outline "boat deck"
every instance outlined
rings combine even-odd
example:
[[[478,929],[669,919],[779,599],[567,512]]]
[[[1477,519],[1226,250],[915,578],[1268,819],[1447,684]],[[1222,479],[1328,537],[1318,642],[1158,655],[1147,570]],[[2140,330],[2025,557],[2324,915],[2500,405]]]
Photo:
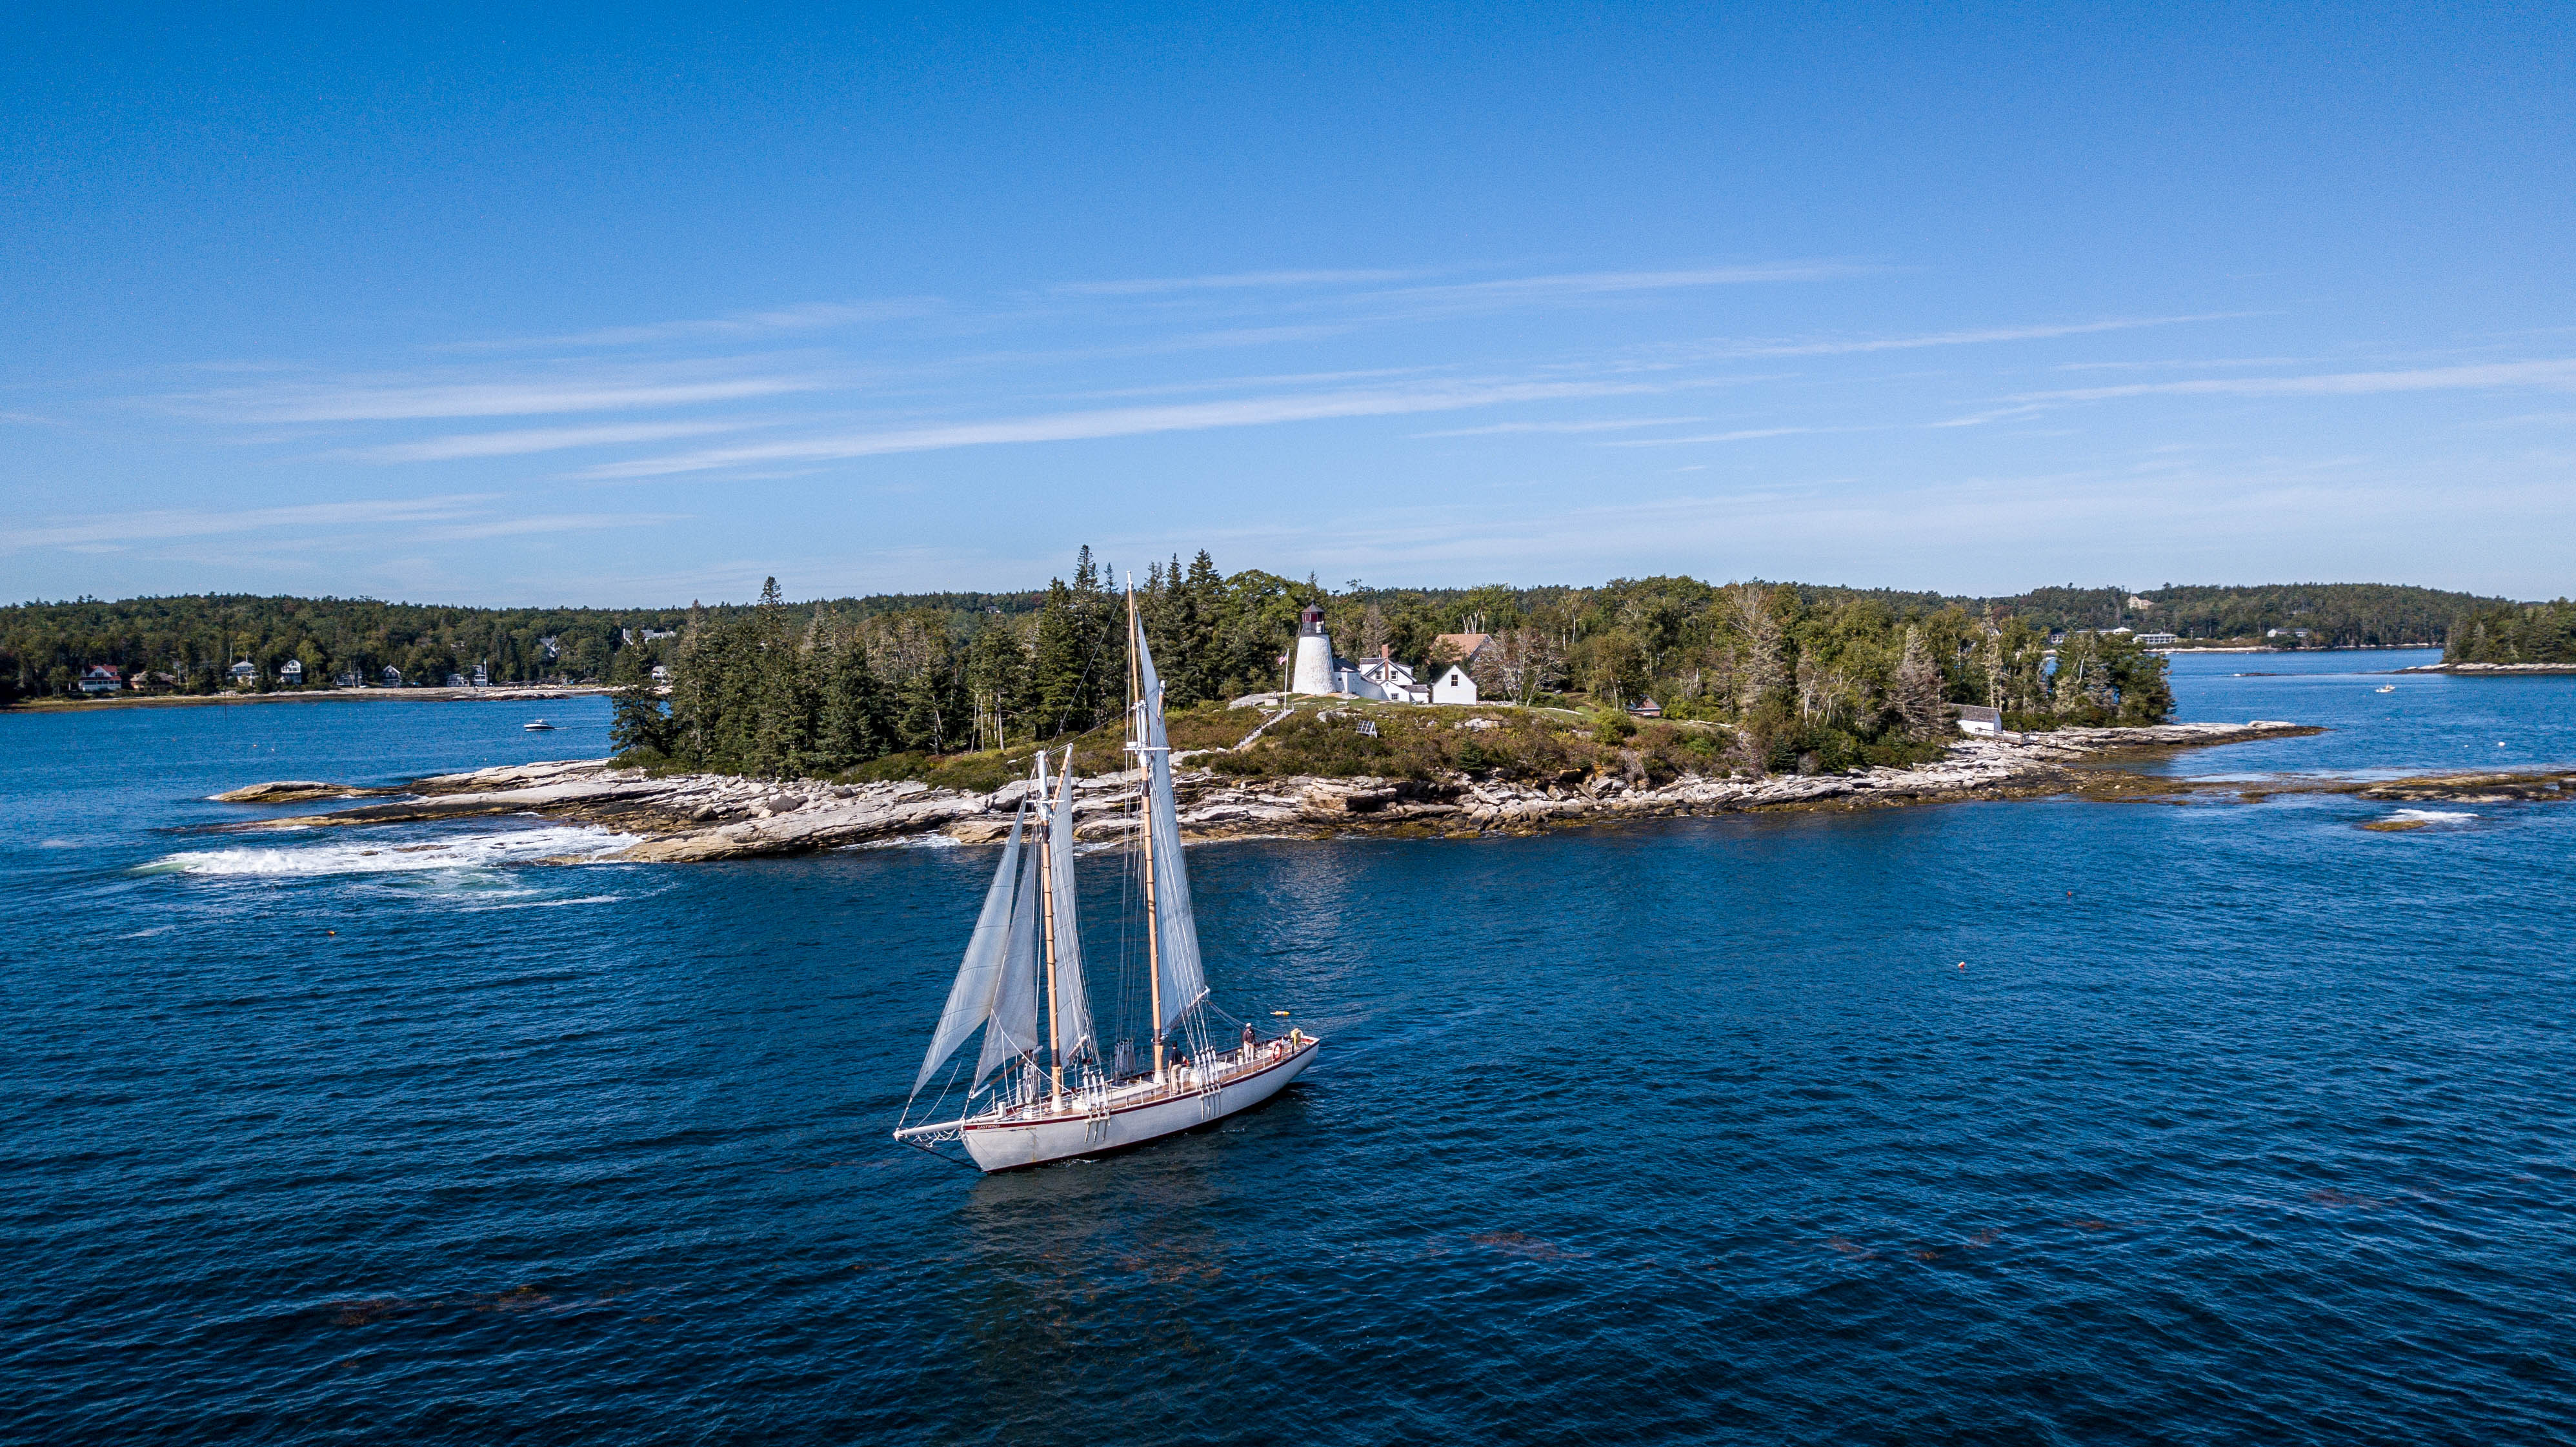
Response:
[[[1064,1092],[1060,1109],[1051,1094],[964,1122],[970,1127],[983,1128],[1081,1120],[1107,1113],[1120,1112],[1173,1099],[1198,1096],[1262,1074],[1298,1056],[1319,1043],[1314,1036],[1293,1041],[1285,1036],[1263,1041],[1182,1066],[1168,1066],[1161,1084],[1143,1076]]]

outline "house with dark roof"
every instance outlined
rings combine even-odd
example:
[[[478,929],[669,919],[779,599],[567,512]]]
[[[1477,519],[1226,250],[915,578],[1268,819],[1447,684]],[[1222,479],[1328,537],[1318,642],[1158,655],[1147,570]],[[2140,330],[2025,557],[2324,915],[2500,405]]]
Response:
[[[2000,711],[1992,707],[1962,704],[1954,706],[1959,731],[1964,734],[1983,737],[1996,737],[2002,733]]]
[[[301,686],[304,681],[304,667],[300,659],[289,658],[279,669],[278,680],[282,686]]]

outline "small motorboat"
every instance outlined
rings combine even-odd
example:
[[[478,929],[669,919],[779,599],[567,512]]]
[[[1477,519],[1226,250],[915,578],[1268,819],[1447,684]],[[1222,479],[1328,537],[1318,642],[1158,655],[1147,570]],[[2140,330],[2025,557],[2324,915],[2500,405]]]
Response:
[[[2376,693],[2383,694],[2393,693],[2395,691],[2395,685],[2382,685],[2375,690]]]
[[[537,719],[523,725],[523,729],[530,732],[555,731],[556,726],[542,719]]]

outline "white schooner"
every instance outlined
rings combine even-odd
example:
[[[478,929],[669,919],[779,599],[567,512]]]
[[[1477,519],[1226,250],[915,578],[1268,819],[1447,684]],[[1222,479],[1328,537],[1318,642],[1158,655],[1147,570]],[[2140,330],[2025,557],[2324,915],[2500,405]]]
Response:
[[[1023,800],[915,1084],[912,1101],[980,1027],[983,1039],[959,1117],[930,1124],[897,1126],[895,1139],[927,1147],[958,1140],[978,1167],[988,1172],[1119,1150],[1207,1124],[1271,1098],[1315,1060],[1321,1042],[1297,1029],[1266,1038],[1247,1022],[1239,1040],[1214,1049],[1207,1026],[1208,998],[1177,821],[1161,686],[1138,618],[1131,584],[1128,601],[1130,707],[1126,749],[1135,759],[1140,811],[1123,849],[1142,887],[1151,1058],[1148,1068],[1122,1040],[1104,1061],[1086,996],[1076,907],[1071,749],[1052,781],[1043,751],[1033,767],[1032,803]]]

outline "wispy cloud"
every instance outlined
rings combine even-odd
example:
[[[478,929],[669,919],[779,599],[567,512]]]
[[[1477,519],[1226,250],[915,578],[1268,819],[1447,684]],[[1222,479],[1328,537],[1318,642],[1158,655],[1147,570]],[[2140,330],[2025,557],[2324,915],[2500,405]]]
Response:
[[[496,518],[488,521],[423,528],[415,536],[432,541],[460,541],[658,525],[687,520],[683,513],[604,513],[554,514]]]
[[[738,431],[759,424],[731,422],[688,422],[529,429],[453,435],[355,450],[343,455],[374,462],[397,463],[524,455],[570,449],[666,440]]]
[[[1834,279],[1872,273],[1880,268],[1830,261],[1797,261],[1675,270],[1595,272],[1543,275],[1403,289],[1399,295],[1505,300],[1607,295],[1706,287]]]
[[[205,420],[260,424],[415,420],[614,411],[741,400],[817,390],[826,385],[819,377],[786,375],[727,375],[723,364],[697,364],[686,368],[625,370],[568,375],[446,381],[429,379],[278,384],[190,394],[168,399],[173,408]]]
[[[438,349],[448,351],[487,351],[644,345],[679,341],[744,339],[776,334],[830,329],[872,322],[915,318],[940,313],[947,303],[932,296],[857,302],[818,302],[736,314],[728,317],[680,320],[611,327],[551,336],[497,339],[456,343]]]
[[[2350,372],[2287,377],[2209,378],[2018,394],[2012,401],[2087,401],[2151,395],[2354,396],[2426,391],[2535,388],[2576,389],[2576,361],[2555,359],[2371,372]]]
[[[1414,438],[1423,439],[1522,433],[1579,434],[1685,424],[1705,420],[1695,416],[1675,417],[1616,419],[1580,421],[1516,421],[1474,427],[1438,430],[1411,434]]]
[[[434,522],[463,518],[484,510],[494,499],[490,494],[465,494],[413,499],[356,501],[253,509],[139,511],[58,518],[39,524],[0,532],[0,549],[14,550],[245,534],[292,528],[321,529]]]
[[[1189,292],[1347,285],[1405,280],[1436,274],[1423,270],[1363,269],[1294,269],[1209,275],[1070,283],[1049,288],[1052,292],[1065,295],[1122,296]]]
[[[1084,440],[1328,419],[1460,410],[1507,403],[1650,394],[1721,382],[1500,381],[1294,394],[1153,407],[1118,408],[875,431],[700,451],[597,466],[580,475],[596,479],[648,477],[781,462],[846,460],[870,456],[1001,444]]]
[[[1994,409],[1964,416],[1934,422],[1926,425],[1936,428],[1955,428],[1984,425],[1993,422],[2035,415],[2049,409],[2035,404],[2025,404]]]
[[[1772,428],[1744,429],[1717,433],[1664,438],[1612,440],[1599,445],[1613,447],[1645,447],[1705,443],[1728,443],[1784,436],[1862,430],[1850,428],[1776,427]]]
[[[2091,322],[1969,329],[1891,337],[1718,343],[1699,350],[1699,355],[1737,357],[1828,356],[2047,339],[2238,318],[2251,313],[2211,313],[2160,317],[2103,319]]]

